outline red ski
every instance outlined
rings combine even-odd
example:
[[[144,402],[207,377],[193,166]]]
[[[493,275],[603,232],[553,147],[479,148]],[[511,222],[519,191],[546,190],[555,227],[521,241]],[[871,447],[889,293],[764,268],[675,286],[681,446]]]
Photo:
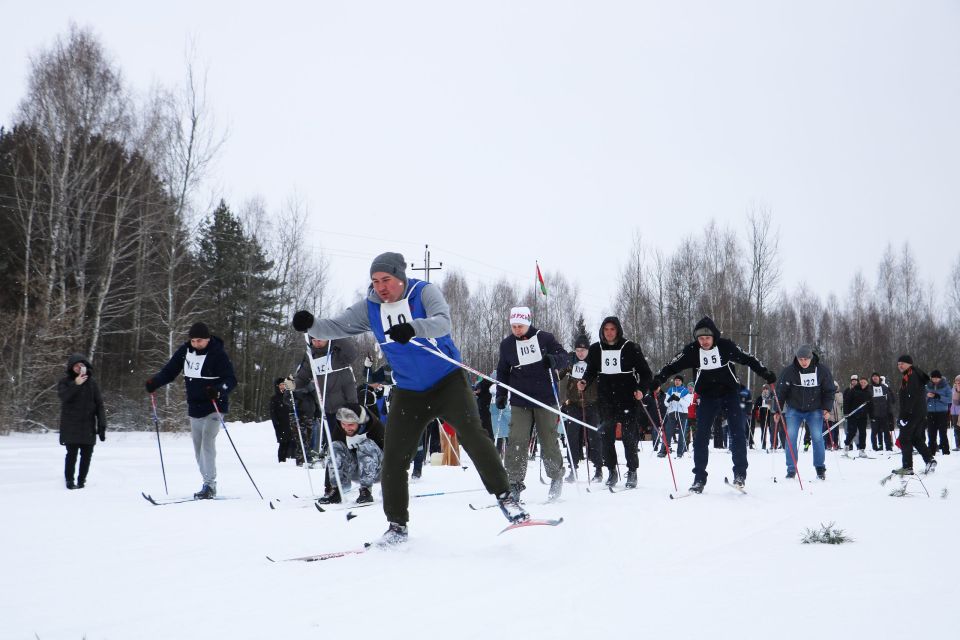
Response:
[[[562,517],[558,519],[529,519],[516,523],[510,525],[501,531],[500,531],[498,535],[511,530],[524,527],[535,526],[556,526],[564,522]]]

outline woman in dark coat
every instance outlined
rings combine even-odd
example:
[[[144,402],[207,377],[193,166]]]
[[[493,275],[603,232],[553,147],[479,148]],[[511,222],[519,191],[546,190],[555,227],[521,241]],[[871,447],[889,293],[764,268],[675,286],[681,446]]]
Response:
[[[60,433],[59,442],[67,448],[64,471],[67,489],[84,488],[96,439],[105,440],[106,419],[102,397],[98,385],[92,377],[92,367],[82,355],[73,354],[68,360],[66,374],[58,383],[57,391],[61,402]],[[78,452],[80,456],[80,466],[76,484],[74,484],[74,474]]]

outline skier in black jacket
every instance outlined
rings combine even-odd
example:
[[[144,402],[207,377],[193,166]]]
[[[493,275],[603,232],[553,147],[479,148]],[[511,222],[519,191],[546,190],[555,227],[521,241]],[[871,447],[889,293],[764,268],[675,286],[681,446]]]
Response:
[[[694,481],[689,491],[700,494],[706,484],[709,450],[710,428],[719,412],[725,411],[728,421],[733,459],[734,485],[742,489],[746,479],[747,461],[744,416],[739,397],[740,383],[733,371],[733,362],[748,366],[770,384],[776,380],[775,374],[754,357],[743,351],[731,340],[724,338],[710,317],[704,317],[694,327],[694,341],[685,346],[654,378],[651,384],[651,393],[657,393],[660,386],[674,374],[688,368],[695,370],[695,390],[700,399],[697,416],[699,426],[694,437]]]
[[[608,486],[613,486],[618,482],[617,455],[615,447],[617,422],[621,424],[622,439],[628,471],[626,483],[626,488],[635,488],[637,483],[636,470],[639,464],[637,450],[640,434],[637,403],[643,396],[643,390],[650,382],[651,370],[639,345],[624,338],[622,326],[618,318],[611,315],[603,320],[599,334],[601,341],[590,346],[586,360],[587,368],[582,380],[577,384],[579,391],[585,391],[591,384],[597,384],[598,405],[600,420],[600,430],[603,443],[603,463],[608,469]]]
[[[894,412],[895,403],[893,394],[889,387],[881,381],[881,377],[877,371],[871,375],[869,415],[871,423],[871,436],[872,446],[875,451],[885,449],[889,452],[893,450],[891,435],[891,418]]]
[[[105,439],[106,420],[104,406],[100,390],[95,380],[91,377],[92,368],[84,356],[74,354],[68,360],[65,376],[58,383],[57,390],[61,405],[59,442],[67,448],[64,473],[67,489],[84,488],[97,435],[102,443]],[[74,474],[78,452],[80,456],[79,474],[75,485]]]
[[[893,472],[901,476],[913,474],[912,454],[914,446],[926,464],[925,474],[933,472],[937,465],[924,440],[924,431],[927,409],[925,386],[930,377],[923,371],[913,366],[913,361],[910,355],[901,355],[898,359],[897,366],[902,375],[899,393],[899,415],[898,424],[900,428],[899,440],[901,448],[902,467]]]
[[[846,450],[851,452],[855,437],[860,457],[866,457],[866,434],[869,415],[869,404],[872,398],[872,389],[868,387],[869,381],[865,376],[859,376],[857,385],[848,390],[845,400],[849,399],[850,412],[847,419],[848,423],[846,443]],[[853,413],[851,412],[864,405],[868,405]]]

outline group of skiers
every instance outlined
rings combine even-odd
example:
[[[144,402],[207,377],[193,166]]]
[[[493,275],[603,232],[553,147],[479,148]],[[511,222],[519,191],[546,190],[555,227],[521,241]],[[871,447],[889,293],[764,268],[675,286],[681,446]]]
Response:
[[[532,432],[536,432],[552,500],[561,495],[566,463],[574,480],[578,463],[586,457],[595,466],[594,480],[601,480],[604,467],[611,487],[620,481],[616,439],[622,440],[627,488],[637,487],[638,446],[645,428],[654,434],[663,457],[676,438],[678,455],[683,455],[693,430],[694,467],[691,494],[704,491],[713,425],[725,421],[733,465],[733,486],[743,489],[747,475],[748,419],[763,426],[763,444],[779,430],[774,446],[784,444],[788,478],[796,475],[797,439],[802,424],[812,441],[814,471],[825,479],[825,435],[831,441],[837,388],[830,370],[809,345],[801,345],[778,375],[726,337],[708,316],[693,326],[693,339],[654,374],[639,344],[627,338],[617,317],[604,318],[596,343],[581,335],[569,355],[553,334],[534,326],[531,310],[517,306],[510,311],[510,334],[501,341],[495,380],[487,375],[476,389],[470,386],[460,354],[451,336],[450,310],[439,287],[407,276],[403,255],[387,251],[372,260],[367,295],[333,318],[316,318],[307,309],[295,313],[292,328],[308,335],[310,350],[293,374],[276,379],[271,408],[281,462],[292,456],[300,466],[314,459],[322,437],[327,442],[324,502],[339,502],[354,480],[360,483],[359,503],[373,501],[371,487],[379,478],[388,528],[378,544],[391,545],[408,539],[408,470],[418,454],[422,458],[425,427],[440,420],[450,427],[474,464],[485,487],[511,524],[530,518],[521,500]],[[912,452],[915,447],[931,472],[937,464],[923,436],[947,455],[946,426],[960,414],[960,375],[951,389],[936,369],[928,376],[905,354],[897,362],[901,377],[897,397],[876,373],[869,380],[857,378],[842,398],[847,412],[847,446],[865,447],[865,420],[875,423],[874,446],[891,448],[890,419],[896,411],[903,474],[913,473]],[[200,321],[190,328],[189,339],[144,386],[150,394],[183,373],[194,448],[203,483],[197,499],[216,497],[215,439],[227,411],[229,394],[238,382],[222,342]],[[100,395],[84,358],[73,355],[58,390],[63,404],[61,442],[68,447],[66,466],[67,487],[84,486],[95,434],[103,441],[106,428]],[[372,332],[393,375],[388,429],[381,422],[379,384],[361,387],[372,401],[360,403],[351,365],[358,355],[351,337]],[[752,406],[733,365],[746,365],[767,383]],[[492,430],[493,413],[510,411],[509,428],[503,460],[494,441],[503,439],[503,429]],[[74,485],[73,468],[78,452],[81,458],[79,481]],[[566,462],[557,439],[561,432],[566,440]],[[692,370],[693,381],[685,386],[682,371]],[[491,409],[482,419],[479,405]]]

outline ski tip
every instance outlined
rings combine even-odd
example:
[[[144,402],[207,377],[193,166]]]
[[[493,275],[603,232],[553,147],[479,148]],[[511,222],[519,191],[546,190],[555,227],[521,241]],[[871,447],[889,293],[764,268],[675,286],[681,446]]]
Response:
[[[363,547],[365,550],[373,547],[373,543],[367,542],[365,542]]]
[[[357,517],[352,511],[348,511],[346,515],[346,519],[348,522],[353,519]]]
[[[275,510],[276,508],[272,501],[270,501],[269,504],[269,506],[271,510]]]
[[[470,509],[475,511],[480,510],[471,503],[468,503],[468,505]]]
[[[609,486],[607,487],[610,493],[615,493],[613,486]]]
[[[266,556],[265,556],[267,560],[273,563],[277,562],[276,561],[268,555]]]
[[[319,503],[314,503],[314,505],[318,511],[322,513],[326,511],[321,507]]]

